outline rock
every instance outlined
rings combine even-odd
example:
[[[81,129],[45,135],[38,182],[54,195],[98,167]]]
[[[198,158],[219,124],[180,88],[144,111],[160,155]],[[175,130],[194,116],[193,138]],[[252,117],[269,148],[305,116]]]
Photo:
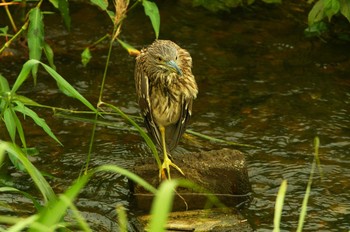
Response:
[[[250,199],[251,186],[249,181],[248,172],[244,156],[240,151],[224,148],[225,149],[210,151],[204,151],[196,153],[174,155],[173,160],[183,171],[186,176],[184,177],[175,169],[171,167],[171,178],[185,178],[197,184],[216,196],[225,206],[232,207],[236,207],[245,203],[249,203]],[[198,189],[178,188],[174,200],[173,211],[200,209],[204,208],[208,202],[208,194]],[[140,176],[155,187],[157,188],[159,184],[158,169],[154,158],[147,158],[139,161],[135,166],[133,172]],[[153,195],[135,183],[131,183],[131,190],[134,194],[134,202],[137,208],[148,213],[152,203]]]
[[[235,209],[208,209],[206,210],[196,210],[181,212],[174,212],[169,215],[167,225],[166,231],[176,231],[209,232],[222,232],[226,231],[235,232],[249,232],[253,231],[246,219],[239,215]],[[147,215],[138,217],[139,223],[141,227],[138,231],[147,231],[147,226],[152,216]]]

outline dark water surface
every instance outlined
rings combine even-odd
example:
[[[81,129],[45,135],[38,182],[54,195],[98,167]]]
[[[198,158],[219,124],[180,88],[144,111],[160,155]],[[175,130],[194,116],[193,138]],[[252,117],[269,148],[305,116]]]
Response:
[[[314,177],[304,231],[348,231],[350,227],[350,116],[350,61],[349,56],[350,44],[335,42],[324,43],[316,39],[306,39],[302,31],[306,27],[307,13],[292,4],[282,7],[267,6],[236,10],[230,14],[216,15],[183,3],[167,1],[159,4],[161,15],[161,39],[171,39],[191,53],[194,65],[193,69],[200,91],[198,98],[195,102],[190,128],[204,134],[231,141],[253,145],[259,148],[240,149],[246,153],[254,199],[248,209],[243,212],[256,231],[271,231],[273,224],[274,202],[282,179],[288,180],[288,186],[281,226],[284,231],[295,231],[313,159],[313,141],[315,136],[319,136],[321,142],[320,157],[324,180],[317,172]],[[55,61],[59,73],[93,103],[97,102],[107,51],[107,43],[99,45],[93,53],[94,57],[86,69],[80,63],[80,53],[84,47],[92,43],[111,30],[109,19],[94,7],[73,4],[71,10],[73,24],[71,33],[66,32],[56,15],[45,15],[47,41],[55,51]],[[39,148],[42,155],[33,162],[38,168],[58,177],[50,182],[57,193],[64,191],[77,177],[86,160],[92,127],[91,123],[50,116],[51,112],[39,108],[39,112],[65,146],[61,147],[53,142],[36,127],[30,127],[31,122],[26,123],[28,144]],[[128,208],[132,221],[134,212],[128,202],[129,194],[126,177],[108,173],[96,176],[78,198],[77,204],[94,228],[100,231],[109,231],[116,228],[115,205],[122,204]],[[150,155],[148,148],[137,133],[131,130],[122,119],[107,116],[121,129],[101,126],[97,128],[96,139],[90,167],[106,164],[115,164],[125,168],[132,168],[136,157]],[[103,99],[119,107],[127,113],[137,115],[139,111],[135,99],[133,76],[134,60],[120,47],[114,48]],[[42,72],[35,87],[29,80],[21,93],[43,104],[76,109],[84,109],[78,102],[62,95],[48,75]],[[140,7],[129,14],[123,26],[121,38],[139,49],[153,41],[154,33],[143,11]],[[196,144],[186,141],[179,145],[179,150],[197,151],[201,149],[218,149],[225,145],[199,140]],[[14,80],[21,66],[17,58],[12,61],[0,61],[0,71],[4,76]],[[2,195],[0,199],[22,206],[25,200],[11,195]],[[23,180],[23,188],[29,188],[25,176],[15,175],[18,180]]]

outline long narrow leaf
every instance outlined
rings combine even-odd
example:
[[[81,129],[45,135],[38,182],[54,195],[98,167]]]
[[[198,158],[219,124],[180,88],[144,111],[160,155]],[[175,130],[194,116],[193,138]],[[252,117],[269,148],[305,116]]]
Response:
[[[130,123],[137,129],[139,133],[143,138],[147,144],[149,148],[150,148],[159,168],[161,167],[161,163],[159,157],[157,149],[153,142],[147,134],[136,122],[123,112],[119,109],[119,108],[107,103],[103,103],[106,105],[116,112]]]
[[[64,22],[67,29],[70,30],[71,19],[69,13],[69,4],[68,0],[59,0],[58,3],[58,9],[59,9]]]
[[[280,224],[282,212],[283,207],[284,203],[285,196],[287,188],[287,180],[283,180],[279,189],[278,194],[276,199],[274,217],[274,227],[273,232],[279,232],[280,230]]]
[[[50,204],[40,213],[40,217],[38,221],[43,225],[49,227],[53,227],[62,219],[66,212],[66,211],[70,204],[69,202],[73,202],[80,192],[83,187],[84,187],[91,177],[93,173],[89,173],[89,174],[83,176],[76,181],[64,194],[64,199],[62,198],[58,199],[60,200],[50,202]],[[29,231],[37,231],[34,227],[30,227]]]
[[[54,54],[52,49],[49,44],[48,44],[44,42],[43,46],[46,57],[50,66],[55,70],[56,70],[56,66],[54,64]]]
[[[6,151],[8,152],[10,156],[13,156],[17,158],[23,165],[26,169],[31,178],[32,179],[43,196],[45,202],[51,201],[55,201],[56,200],[56,196],[52,189],[48,183],[37,168],[31,163],[22,151],[22,150],[15,145],[7,142],[1,142],[4,143],[6,147]]]
[[[8,132],[12,141],[15,142],[16,134],[16,125],[15,120],[12,116],[12,109],[10,108],[6,108],[4,112],[4,122]]]
[[[12,187],[0,187],[0,192],[12,192],[21,194],[32,201],[36,209],[39,210],[42,208],[40,204],[33,196],[28,193],[17,189]]]
[[[32,70],[33,66],[37,64],[40,61],[34,60],[28,60],[23,66],[20,73],[16,79],[15,83],[13,85],[11,90],[11,94],[14,94],[28,77],[31,70]]]
[[[162,183],[159,188],[152,204],[151,213],[152,216],[149,228],[149,231],[156,232],[161,232],[166,231],[166,224],[169,212],[171,211],[175,192],[175,188],[177,187],[178,183],[176,180],[167,180]]]
[[[17,105],[18,106],[14,107],[14,110],[19,112],[33,119],[35,123],[39,126],[53,139],[58,143],[61,145],[63,144],[58,140],[58,139],[52,132],[50,128],[46,123],[44,119],[39,117],[34,111],[27,107],[22,103],[17,101],[16,103]]]
[[[154,30],[156,37],[157,40],[159,36],[160,24],[160,16],[159,11],[157,5],[153,2],[147,0],[143,0],[142,2],[144,9],[146,15],[150,18],[152,26]]]
[[[29,58],[32,59],[40,60],[41,58],[44,40],[44,31],[43,16],[41,10],[37,7],[32,9],[29,13],[29,19],[28,38]],[[32,69],[32,74],[35,81],[36,79],[38,69],[38,65],[35,65]]]

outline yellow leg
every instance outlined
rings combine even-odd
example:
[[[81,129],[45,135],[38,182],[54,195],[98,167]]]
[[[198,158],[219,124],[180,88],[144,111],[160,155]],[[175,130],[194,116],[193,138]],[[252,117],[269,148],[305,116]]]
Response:
[[[184,175],[183,171],[175,164],[174,164],[168,156],[167,154],[165,138],[165,127],[161,126],[159,126],[159,129],[161,133],[162,145],[163,149],[162,149],[164,154],[163,163],[161,169],[159,173],[159,178],[162,179],[167,179],[165,178],[171,179],[170,172],[170,166],[174,167],[177,170],[183,175]],[[165,169],[167,173],[166,174],[168,175],[165,175],[164,171]]]

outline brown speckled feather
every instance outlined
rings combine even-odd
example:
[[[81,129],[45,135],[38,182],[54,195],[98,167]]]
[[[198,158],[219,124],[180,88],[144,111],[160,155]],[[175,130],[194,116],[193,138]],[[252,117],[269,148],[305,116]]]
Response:
[[[169,40],[156,40],[153,44],[146,48],[142,49],[136,60],[135,74],[134,75],[138,101],[147,129],[157,144],[161,146],[161,136],[158,126],[164,126],[166,131],[165,135],[167,148],[170,151],[176,147],[188,123],[191,113],[193,99],[197,97],[198,90],[196,82],[191,70],[192,66],[192,60],[188,52]]]

